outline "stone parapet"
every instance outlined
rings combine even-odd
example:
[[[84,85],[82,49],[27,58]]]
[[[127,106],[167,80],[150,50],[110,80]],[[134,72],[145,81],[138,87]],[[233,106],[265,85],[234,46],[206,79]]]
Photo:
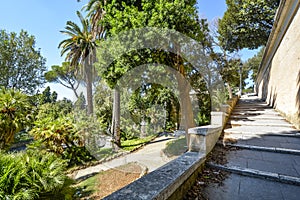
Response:
[[[204,163],[205,159],[205,154],[200,153],[196,152],[187,152],[181,156],[152,172],[146,175],[132,183],[108,196],[103,199],[108,200],[113,200],[117,199],[128,200],[149,200],[153,199],[157,200],[170,199],[181,199],[190,186],[193,184],[201,167]]]

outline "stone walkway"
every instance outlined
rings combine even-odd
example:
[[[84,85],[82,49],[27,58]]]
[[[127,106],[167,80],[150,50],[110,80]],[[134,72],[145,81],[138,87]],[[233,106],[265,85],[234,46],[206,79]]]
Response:
[[[157,138],[139,150],[121,157],[113,159],[113,160],[94,166],[86,168],[87,169],[78,170],[75,174],[73,178],[78,179],[82,178],[95,173],[122,165],[123,165],[130,162],[136,162],[142,165],[143,166],[147,167],[148,171],[149,172],[150,172],[160,167],[170,161],[176,158],[177,157],[172,157],[172,159],[168,158],[162,153],[162,149],[164,149],[166,145],[166,143],[176,138],[173,137],[167,136],[162,136]]]
[[[234,110],[228,124],[228,128],[224,130],[225,138],[230,138],[225,146],[234,146],[230,150],[226,152],[226,164],[208,163],[208,166],[229,172],[229,174],[221,184],[211,184],[204,188],[204,195],[207,199],[218,200],[262,199],[291,200],[300,199],[300,132],[297,130],[283,118],[276,111],[254,96],[245,96],[239,100],[238,104]],[[232,145],[228,142],[234,142]]]

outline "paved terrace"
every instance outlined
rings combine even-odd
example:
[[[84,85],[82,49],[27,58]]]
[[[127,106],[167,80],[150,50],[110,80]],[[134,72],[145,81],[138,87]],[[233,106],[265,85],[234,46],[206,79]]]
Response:
[[[229,139],[224,139],[227,141],[226,146],[232,146],[225,156],[226,164],[208,163],[209,166],[219,170],[229,172],[229,174],[221,184],[209,184],[204,190],[204,194],[205,198],[215,200],[265,199],[288,200],[296,200],[300,199],[300,132],[285,120],[280,114],[263,102],[254,96],[247,96],[240,99],[231,116],[228,123],[228,128],[224,130],[224,137]],[[224,144],[217,144],[222,147]]]

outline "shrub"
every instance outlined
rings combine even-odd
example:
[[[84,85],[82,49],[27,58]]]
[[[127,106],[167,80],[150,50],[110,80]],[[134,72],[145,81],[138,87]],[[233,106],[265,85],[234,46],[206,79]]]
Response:
[[[71,199],[73,190],[70,186],[72,182],[64,173],[67,165],[66,161],[59,158],[52,153],[50,153],[39,151],[26,151],[28,152],[5,154],[7,153],[0,152],[0,199],[12,199],[16,200],[39,199],[49,199],[49,197],[61,199]]]
[[[28,99],[27,95],[21,93],[21,92],[10,89],[1,88],[0,91],[0,149],[8,148],[11,143],[12,143],[14,139],[14,135],[20,131],[28,126],[31,120],[32,109]]]
[[[51,152],[61,155],[63,159],[69,160],[69,165],[80,164],[93,159],[93,158],[87,150],[84,145],[84,132],[81,128],[76,126],[73,119],[70,117],[60,117],[56,119],[49,117],[35,122],[35,126],[30,132],[31,136],[32,134],[37,141],[34,145],[30,146],[33,147],[43,148]]]

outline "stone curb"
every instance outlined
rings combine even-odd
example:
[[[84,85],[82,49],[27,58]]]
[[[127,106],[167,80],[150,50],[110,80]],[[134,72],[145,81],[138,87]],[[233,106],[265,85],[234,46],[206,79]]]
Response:
[[[279,174],[277,173],[262,171],[254,169],[237,167],[238,166],[225,166],[211,163],[207,163],[208,166],[214,168],[230,172],[246,176],[251,176],[253,177],[267,179],[283,183],[291,184],[300,186],[300,178],[296,177]]]
[[[300,150],[290,149],[283,148],[271,147],[265,147],[249,145],[237,144],[230,144],[226,143],[226,146],[237,147],[237,148],[246,149],[254,150],[259,151],[263,151],[279,153],[290,154],[296,155],[300,155]],[[216,143],[219,145],[223,145],[224,144],[220,142]]]

